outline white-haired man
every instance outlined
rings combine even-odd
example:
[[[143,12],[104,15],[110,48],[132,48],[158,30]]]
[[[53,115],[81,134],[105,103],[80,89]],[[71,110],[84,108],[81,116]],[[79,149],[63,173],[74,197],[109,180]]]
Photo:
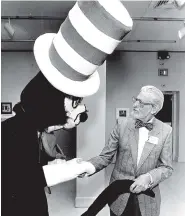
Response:
[[[134,203],[129,203],[129,193],[120,195],[110,206],[110,216],[118,216],[122,215],[127,216],[159,216],[160,212],[160,203],[161,201],[159,187],[159,183],[171,176],[173,170],[172,165],[172,128],[168,125],[155,118],[155,115],[163,108],[164,96],[160,90],[153,86],[143,86],[141,89],[137,97],[133,97],[133,109],[131,113],[131,116],[120,122],[118,121],[110,135],[109,140],[107,144],[102,151],[100,155],[89,160],[90,163],[94,165],[94,170],[86,175],[91,175],[99,171],[108,166],[111,162],[115,153],[117,153],[116,157],[115,166],[112,173],[110,183],[120,179],[130,179],[135,181],[130,188],[130,192],[137,194]],[[139,192],[145,191],[147,188],[151,188],[155,194],[154,198]],[[134,207],[139,206],[138,210],[134,213],[130,214],[128,208],[136,208]]]

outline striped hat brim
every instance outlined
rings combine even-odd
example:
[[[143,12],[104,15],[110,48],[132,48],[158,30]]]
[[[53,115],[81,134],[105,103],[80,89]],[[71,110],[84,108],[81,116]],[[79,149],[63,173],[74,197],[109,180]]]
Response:
[[[34,50],[34,55],[37,63],[41,71],[49,82],[57,89],[67,94],[72,95],[78,97],[84,97],[92,95],[98,91],[100,83],[100,80],[98,72],[96,71],[85,80],[83,81],[79,81],[73,80],[64,75],[67,72],[61,73],[52,63],[49,54],[51,48],[53,43],[53,39],[55,38],[56,34],[52,33],[48,33],[38,37],[35,42],[33,52]]]

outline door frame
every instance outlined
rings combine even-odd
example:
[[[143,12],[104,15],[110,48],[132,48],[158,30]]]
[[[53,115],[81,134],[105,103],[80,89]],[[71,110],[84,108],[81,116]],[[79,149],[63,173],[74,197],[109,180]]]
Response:
[[[173,156],[172,154],[173,161],[178,162],[179,152],[179,91],[163,91],[163,94],[166,95],[172,95],[172,129],[173,127],[172,134],[172,142]]]

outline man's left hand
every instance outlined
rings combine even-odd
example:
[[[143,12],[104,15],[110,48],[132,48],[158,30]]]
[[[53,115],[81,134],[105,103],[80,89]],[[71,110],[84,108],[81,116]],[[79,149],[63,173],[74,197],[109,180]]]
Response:
[[[130,187],[130,191],[133,193],[139,193],[146,190],[147,189],[149,185],[151,180],[149,175],[145,174],[144,174],[142,175],[141,175],[137,178],[133,181],[135,181]]]

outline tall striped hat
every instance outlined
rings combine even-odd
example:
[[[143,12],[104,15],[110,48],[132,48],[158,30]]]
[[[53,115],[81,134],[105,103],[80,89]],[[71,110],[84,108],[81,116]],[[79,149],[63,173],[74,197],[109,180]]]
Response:
[[[34,46],[34,53],[36,61],[40,69],[48,81],[57,89],[67,94],[79,97],[85,97],[96,93],[99,87],[100,83],[99,75],[97,71],[97,68],[102,65],[108,55],[112,53],[121,41],[125,35],[131,31],[133,23],[131,18],[127,10],[119,0],[100,0],[96,1],[77,1],[62,24],[57,34],[49,33],[39,36],[36,40]]]

